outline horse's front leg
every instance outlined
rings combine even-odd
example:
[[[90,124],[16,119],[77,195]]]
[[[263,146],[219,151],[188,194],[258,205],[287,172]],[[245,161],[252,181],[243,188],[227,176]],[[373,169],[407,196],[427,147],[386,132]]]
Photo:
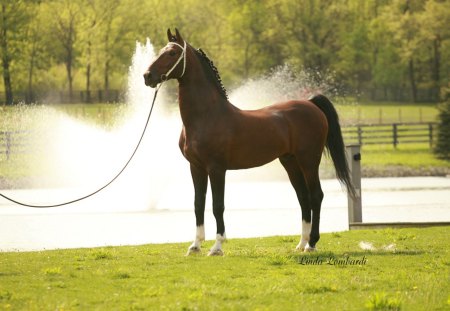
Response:
[[[213,213],[216,220],[217,230],[216,239],[215,243],[208,254],[208,256],[223,256],[222,245],[224,241],[225,243],[226,237],[225,233],[224,216],[223,218],[225,208],[224,203],[225,181],[225,175],[226,171],[221,169],[214,169],[209,172],[213,201]]]
[[[208,177],[207,173],[203,168],[197,167],[191,164],[190,168],[195,191],[195,197],[194,204],[195,208],[196,226],[196,235],[194,241],[188,249],[187,254],[188,255],[195,253],[199,253],[201,250],[201,244],[205,239],[204,217],[205,207],[205,201],[207,189],[207,183]]]

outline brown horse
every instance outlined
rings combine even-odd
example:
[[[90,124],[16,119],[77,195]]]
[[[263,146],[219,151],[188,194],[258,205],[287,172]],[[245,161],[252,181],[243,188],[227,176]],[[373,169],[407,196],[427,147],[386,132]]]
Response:
[[[318,171],[323,150],[326,146],[333,161],[338,178],[347,188],[349,192],[354,193],[348,171],[342,136],[337,114],[331,102],[324,95],[317,95],[308,100],[292,100],[278,103],[258,110],[250,111],[241,110],[230,103],[221,82],[216,68],[202,50],[196,50],[185,42],[177,29],[174,36],[169,29],[167,33],[169,42],[163,49],[144,74],[145,85],[153,87],[169,79],[177,79],[179,84],[179,105],[183,126],[179,142],[181,152],[189,162],[195,191],[196,238],[188,250],[188,254],[200,252],[201,242],[205,240],[204,221],[205,199],[209,177],[213,200],[213,213],[216,219],[217,229],[216,241],[208,255],[222,255],[222,244],[225,240],[224,209],[224,199],[225,177],[227,170],[252,168],[266,164],[278,158],[288,174],[290,181],[296,192],[302,211],[302,234],[297,249],[304,251],[313,251],[319,239],[319,227],[321,204],[323,197]]]

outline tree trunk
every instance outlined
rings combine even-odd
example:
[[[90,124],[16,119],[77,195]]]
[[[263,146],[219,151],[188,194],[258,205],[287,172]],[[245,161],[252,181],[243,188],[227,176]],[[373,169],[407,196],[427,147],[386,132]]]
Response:
[[[1,46],[2,58],[3,76],[5,93],[6,98],[6,105],[13,105],[13,96],[11,80],[9,67],[10,63],[10,59],[8,50],[7,27],[8,29],[6,14],[6,4],[2,4],[2,14],[1,37],[0,41]]]
[[[32,50],[31,52],[29,65],[28,72],[28,85],[26,95],[26,103],[31,103],[34,101],[33,86],[33,75],[35,63],[36,53],[36,39],[37,38],[33,37]]]
[[[109,21],[106,33],[104,39],[104,50],[105,54],[104,73],[104,89],[105,93],[104,96],[107,102],[108,100],[109,102],[109,87],[110,89],[109,82],[110,61],[110,56],[109,41],[110,37],[109,37],[111,21]]]
[[[33,88],[33,84],[32,82],[33,78],[34,62],[35,52],[33,51],[31,55],[30,64],[28,72],[28,85],[26,95],[26,103],[31,103],[34,101]]]
[[[108,58],[105,62],[104,77],[104,84],[105,98],[108,102],[109,100],[109,75],[110,65],[110,61]]]
[[[91,63],[91,41],[89,40],[87,44],[88,44],[87,53],[87,57],[86,76],[86,102],[89,103],[90,103],[91,99],[90,89]]]
[[[68,58],[66,61],[66,69],[68,78],[69,88],[69,102],[72,102],[73,100],[73,87],[72,66],[72,59],[71,54],[70,52]]]
[[[245,46],[244,59],[244,79],[248,79],[250,70],[250,55],[249,57],[250,51],[250,43],[247,43],[246,48]]]
[[[441,40],[439,35],[438,34],[433,42],[434,53],[432,71],[433,69],[432,75],[434,84],[437,89],[440,87],[440,48]]]
[[[69,87],[69,102],[73,102],[73,77],[72,72],[74,63],[75,51],[74,43],[75,41],[75,17],[76,13],[72,11],[69,14],[69,18],[66,26],[61,18],[58,21],[59,27],[59,31],[58,36],[62,44],[65,51],[64,61],[66,68],[67,75]]]
[[[414,62],[412,58],[409,61],[409,75],[410,83],[411,87],[412,97],[413,102],[417,102],[417,88],[414,73]]]

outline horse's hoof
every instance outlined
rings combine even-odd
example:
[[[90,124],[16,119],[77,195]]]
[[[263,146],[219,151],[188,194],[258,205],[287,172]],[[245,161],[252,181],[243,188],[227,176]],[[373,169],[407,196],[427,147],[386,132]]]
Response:
[[[201,252],[201,251],[200,247],[195,246],[193,247],[189,247],[188,252],[187,250],[186,256],[194,255],[202,253]]]
[[[307,242],[303,243],[299,243],[296,247],[296,251],[298,251],[303,252],[308,246]]]
[[[210,253],[209,251],[208,256],[223,256],[224,254],[222,250],[221,249],[217,249],[215,250],[210,250]]]
[[[306,246],[304,250],[305,254],[307,252],[315,252],[316,250],[316,248],[314,247]]]

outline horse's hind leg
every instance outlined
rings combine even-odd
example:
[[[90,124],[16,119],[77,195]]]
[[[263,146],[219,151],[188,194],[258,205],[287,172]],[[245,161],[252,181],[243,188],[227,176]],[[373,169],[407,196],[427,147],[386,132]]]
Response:
[[[320,220],[320,211],[322,203],[323,197],[323,193],[319,178],[319,167],[304,170],[305,180],[309,190],[312,213],[312,220],[311,235],[308,244],[310,245],[304,250],[315,250],[316,244],[320,238],[319,228]]]
[[[305,155],[297,157],[298,164],[302,169],[303,174],[306,185],[309,192],[310,204],[312,212],[312,222],[311,233],[307,248],[305,248],[305,251],[315,250],[316,244],[319,241],[320,237],[319,229],[320,219],[321,206],[324,194],[321,187],[319,176],[319,171],[320,157],[314,161],[314,157]]]
[[[207,172],[203,169],[195,166],[191,164],[191,173],[195,191],[195,202],[194,200],[196,223],[196,236],[194,241],[188,250],[187,255],[195,253],[199,253],[201,250],[201,244],[205,239],[204,219],[205,205],[205,201],[207,189],[207,185],[208,177]]]
[[[311,225],[311,204],[309,191],[302,171],[299,166],[296,158],[292,155],[286,155],[279,158],[281,163],[287,172],[291,183],[295,190],[301,207],[302,213],[302,230],[301,239],[299,243],[296,248],[297,249],[302,251],[306,249],[309,241],[310,241]]]

